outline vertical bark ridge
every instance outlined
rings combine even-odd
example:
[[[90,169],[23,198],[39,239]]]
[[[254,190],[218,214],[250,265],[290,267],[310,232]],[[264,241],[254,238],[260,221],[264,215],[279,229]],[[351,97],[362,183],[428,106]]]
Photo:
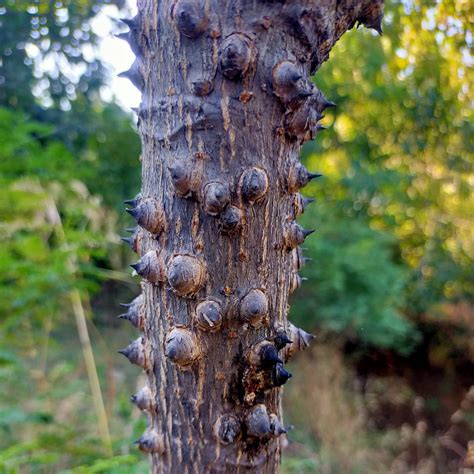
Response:
[[[140,449],[151,454],[153,473],[274,473],[279,463],[285,431],[282,424],[281,385],[290,377],[282,365],[293,353],[308,346],[311,336],[287,322],[288,295],[302,283],[297,273],[303,261],[298,248],[308,233],[295,222],[304,209],[299,191],[314,176],[298,164],[299,145],[315,136],[323,110],[332,105],[310,81],[310,76],[328,56],[332,46],[345,31],[360,22],[379,31],[382,11],[382,1],[356,0],[327,1],[202,0],[138,0],[139,16],[127,22],[131,32],[126,36],[138,58],[126,74],[143,92],[137,119],[142,143],[142,191],[130,212],[140,225],[128,242],[141,258],[133,267],[142,278],[142,296],[132,310],[140,313],[140,319],[127,317],[144,335],[133,347],[149,379],[145,392],[152,402],[135,402],[147,410],[151,425],[138,442]],[[138,360],[130,348],[122,352],[135,364]]]

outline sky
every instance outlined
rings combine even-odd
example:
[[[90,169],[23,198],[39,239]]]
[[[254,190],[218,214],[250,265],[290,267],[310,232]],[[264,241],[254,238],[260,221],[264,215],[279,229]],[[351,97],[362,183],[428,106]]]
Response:
[[[127,0],[127,8],[125,12],[119,13],[115,6],[105,6],[97,16],[92,21],[92,29],[100,38],[99,55],[101,59],[110,69],[111,75],[109,86],[101,91],[102,98],[107,101],[116,101],[124,108],[128,110],[133,107],[138,107],[140,100],[140,93],[131,83],[128,79],[117,77],[117,74],[128,69],[134,61],[134,55],[126,42],[115,37],[112,32],[117,30],[117,25],[116,20],[122,17],[132,18],[136,13],[136,2],[132,0]],[[125,25],[122,31],[127,31]]]

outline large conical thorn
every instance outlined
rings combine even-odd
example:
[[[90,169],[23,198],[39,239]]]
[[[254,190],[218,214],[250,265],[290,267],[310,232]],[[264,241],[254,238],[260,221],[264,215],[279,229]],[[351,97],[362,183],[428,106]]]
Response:
[[[119,315],[118,318],[128,320],[132,325],[138,329],[143,330],[145,317],[144,310],[144,298],[143,293],[134,299],[131,303],[127,304],[119,304],[123,307],[127,308],[127,312]]]
[[[142,227],[155,235],[161,233],[166,227],[166,221],[163,207],[160,201],[154,198],[148,198],[146,199],[140,200],[136,207],[126,210],[137,222]]]
[[[266,406],[262,404],[259,404],[250,409],[245,419],[247,430],[247,434],[252,437],[261,438],[271,435],[272,431],[271,429],[270,418],[268,414]]]
[[[294,249],[305,241],[306,237],[313,233],[315,231],[314,229],[310,230],[305,229],[300,225],[294,221],[291,221],[286,227],[284,236],[285,240],[285,246],[288,251]]]
[[[308,333],[302,329],[295,326],[289,322],[288,325],[288,330],[287,332],[292,342],[291,344],[286,346],[283,353],[286,361],[297,352],[305,350],[310,344],[315,337],[314,335]]]
[[[163,454],[165,451],[164,436],[153,429],[149,429],[134,443],[137,444],[140,450],[147,453],[152,453]]]
[[[183,328],[173,328],[167,335],[165,343],[165,355],[173,362],[184,368],[193,364],[201,355],[201,351],[196,338],[190,330]]]
[[[130,265],[135,271],[140,276],[151,283],[158,284],[166,281],[166,270],[162,251],[152,250],[144,255],[137,263]]]
[[[250,364],[255,367],[260,367],[267,368],[272,367],[278,363],[284,362],[279,357],[277,349],[272,342],[265,340],[253,346],[248,353],[248,359]]]
[[[145,85],[143,77],[140,70],[140,63],[138,59],[136,59],[128,70],[122,72],[117,75],[120,77],[125,78],[130,80],[135,87],[141,91],[143,91]]]
[[[143,337],[140,337],[130,343],[126,348],[118,351],[118,352],[126,357],[131,363],[140,367],[146,370],[148,365],[147,358],[145,357],[144,342]]]

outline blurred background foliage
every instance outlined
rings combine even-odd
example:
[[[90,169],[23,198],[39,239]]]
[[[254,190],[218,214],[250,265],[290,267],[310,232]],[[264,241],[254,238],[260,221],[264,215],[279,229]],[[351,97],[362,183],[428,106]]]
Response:
[[[473,211],[472,22],[474,13],[468,0],[431,1],[407,0],[387,2],[383,38],[363,29],[346,34],[315,77],[315,84],[339,105],[323,119],[328,129],[303,148],[302,159],[311,171],[321,171],[325,177],[305,189],[305,195],[317,198],[301,220],[309,227],[316,227],[319,235],[307,241],[305,254],[312,259],[302,272],[308,279],[292,299],[291,320],[317,334],[316,346],[294,362],[294,376],[286,391],[286,415],[295,428],[290,434],[282,471],[290,473],[458,472],[474,434],[474,406]],[[106,7],[115,12],[124,7],[124,2],[95,0],[55,1],[4,0],[0,5],[0,280],[0,445],[0,472],[147,473],[147,462],[130,444],[145,428],[146,421],[127,400],[140,384],[136,371],[114,354],[133,334],[116,323],[119,301],[128,301],[139,291],[125,267],[134,256],[120,244],[119,235],[130,223],[121,211],[121,201],[134,196],[140,187],[139,141],[131,115],[114,103],[100,99],[110,73],[98,54],[98,39],[90,21]],[[82,312],[87,316],[112,442],[113,458],[102,438],[94,407],[97,396],[89,387],[85,341],[77,335],[73,294],[78,294]]]

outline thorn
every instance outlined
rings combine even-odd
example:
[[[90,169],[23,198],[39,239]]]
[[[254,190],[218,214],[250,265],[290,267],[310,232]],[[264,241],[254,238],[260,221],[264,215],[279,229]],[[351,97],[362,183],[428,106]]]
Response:
[[[128,43],[130,40],[129,36],[129,32],[121,32],[123,33],[118,33],[114,35],[117,39],[119,39]]]
[[[241,185],[241,194],[244,200],[251,204],[258,201],[264,197],[268,191],[269,179],[265,170],[257,167],[253,167],[246,170],[242,175],[240,179]]]
[[[144,81],[142,75],[140,71],[140,64],[137,58],[132,65],[128,70],[120,72],[117,77],[125,78],[131,81],[134,86],[140,90],[144,89]]]
[[[148,386],[145,386],[138,391],[138,392],[131,396],[130,401],[134,404],[141,410],[151,411],[153,406],[153,402],[151,390]]]
[[[137,21],[136,17],[132,18],[122,18],[118,20],[123,23],[131,29],[132,29],[137,26]]]
[[[335,102],[324,99],[322,103],[323,108],[332,108],[337,106],[337,104]]]
[[[132,217],[137,218],[138,216],[137,208],[128,208],[124,210],[132,216]]]
[[[276,414],[271,414],[270,417],[270,426],[272,434],[275,437],[281,436],[283,434],[287,433],[287,431],[278,418]]]
[[[144,338],[140,337],[130,343],[126,348],[118,350],[118,353],[125,356],[129,361],[131,363],[145,369],[147,368],[147,361],[145,357],[143,339]]]
[[[194,256],[188,255],[176,255],[169,261],[167,275],[168,281],[174,292],[181,296],[186,297],[192,296],[204,285],[206,273],[200,260]]]
[[[123,204],[130,205],[133,207],[136,207],[138,203],[139,199],[135,198],[131,199],[125,200],[124,199]]]
[[[315,198],[311,198],[307,197],[308,198],[303,198],[303,207],[306,208],[307,206],[308,205],[314,202],[315,202]]]
[[[383,15],[381,15],[369,26],[373,29],[381,36],[383,36],[382,25],[382,23]]]
[[[182,328],[173,328],[168,334],[165,341],[165,356],[169,358],[173,362],[183,367],[192,365],[201,355],[201,351],[195,336],[190,330]]]
[[[268,314],[269,308],[268,299],[264,292],[258,289],[253,289],[244,296],[241,301],[239,307],[239,314],[241,319],[251,325],[252,327],[257,328],[261,327]]]
[[[250,411],[246,417],[247,433],[252,436],[259,438],[265,437],[271,434],[271,430],[270,419],[268,414],[267,409],[263,404],[253,406]]]
[[[287,345],[292,343],[292,340],[287,336],[285,332],[281,331],[277,334],[277,335],[274,340],[275,345],[277,349],[281,349],[285,347]]]
[[[292,82],[296,84],[299,80],[303,77],[301,73],[295,71],[291,73],[289,78],[290,82]]]
[[[261,361],[262,365],[272,366],[278,363],[283,363],[283,362],[278,355],[278,352],[275,346],[268,344],[263,347],[260,354]]]
[[[232,443],[236,441],[239,437],[241,432],[241,423],[239,419],[235,416],[230,414],[224,414],[219,416],[214,424],[213,429],[214,434],[221,444],[227,445]]]
[[[287,371],[284,367],[282,363],[279,363],[275,365],[272,373],[273,385],[277,387],[284,385],[292,376],[292,374]]]

